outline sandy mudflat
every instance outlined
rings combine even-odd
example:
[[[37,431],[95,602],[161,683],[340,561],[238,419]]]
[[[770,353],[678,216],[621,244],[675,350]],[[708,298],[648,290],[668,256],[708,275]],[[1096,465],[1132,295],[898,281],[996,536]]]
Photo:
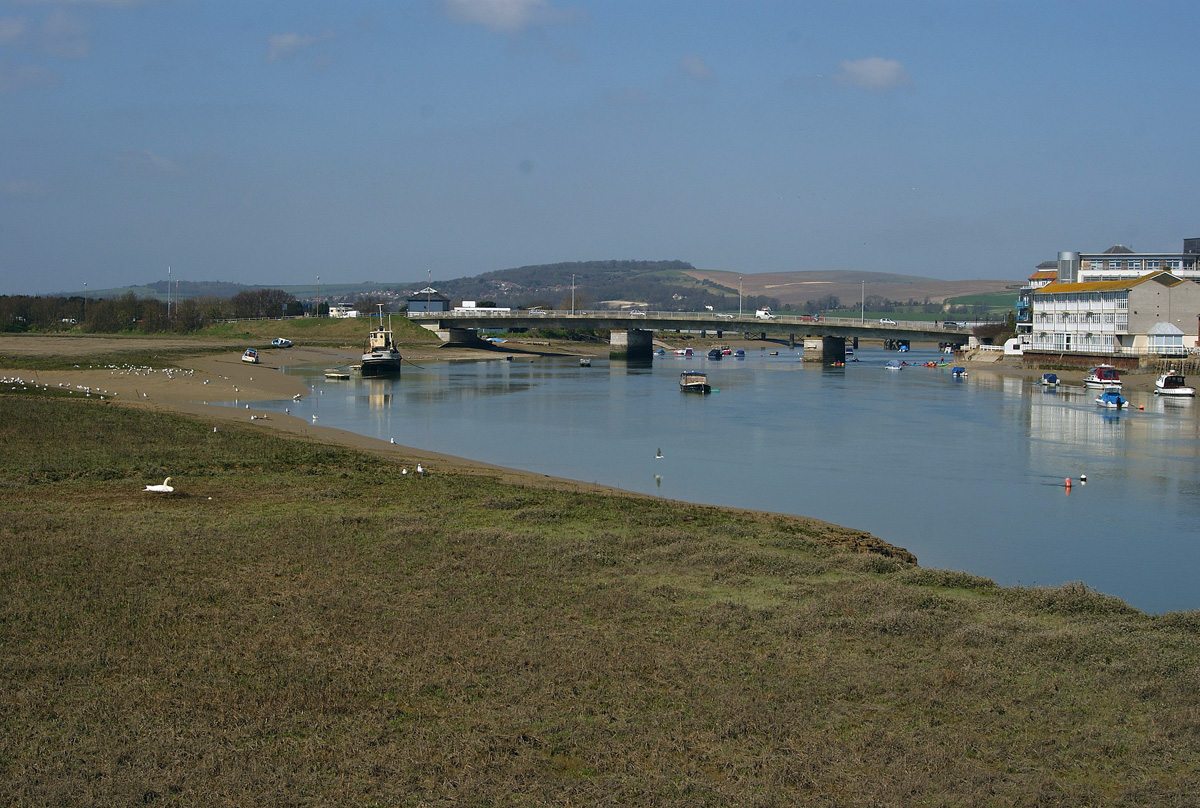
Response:
[[[178,355],[148,367],[89,367],[89,358],[144,348],[123,338],[97,336],[81,337],[0,335],[0,356],[76,358],[78,368],[62,370],[0,369],[0,377],[14,377],[51,386],[65,386],[124,406],[189,413],[218,426],[222,423],[238,423],[300,435],[317,442],[348,446],[412,463],[419,460],[432,471],[440,469],[482,474],[506,480],[537,480],[573,490],[608,490],[602,486],[555,479],[542,475],[388,443],[343,430],[314,425],[306,419],[254,408],[254,402],[283,400],[310,395],[310,389],[297,377],[277,372],[284,367],[338,367],[360,360],[361,348],[296,347],[280,350],[260,350],[260,364],[241,362],[242,348],[230,342],[231,350],[188,357]],[[497,351],[463,349],[439,349],[436,345],[400,346],[406,361],[421,363],[452,359],[496,359]],[[200,340],[168,339],[154,341],[157,347],[174,352],[189,349],[212,350],[214,343]],[[513,344],[514,350],[546,350],[546,346]],[[221,406],[233,401],[250,403],[250,409]]]

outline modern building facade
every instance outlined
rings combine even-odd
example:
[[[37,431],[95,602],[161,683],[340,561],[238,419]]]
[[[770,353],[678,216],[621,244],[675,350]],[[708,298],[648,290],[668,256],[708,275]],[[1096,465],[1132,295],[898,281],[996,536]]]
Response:
[[[1200,281],[1200,238],[1189,238],[1184,240],[1183,251],[1179,253],[1139,253],[1123,245],[1115,245],[1100,253],[1079,253],[1078,281],[1114,281],[1130,279],[1160,271],[1167,271],[1179,278]]]
[[[1124,353],[1136,354],[1161,353],[1175,355],[1196,349],[1200,316],[1200,284],[1161,270],[1129,279],[1117,280],[1049,283],[1031,292],[1031,327],[1027,349],[1035,351],[1109,354]]]
[[[450,310],[450,299],[431,287],[426,287],[407,298],[407,309],[409,313],[420,312],[446,312]]]

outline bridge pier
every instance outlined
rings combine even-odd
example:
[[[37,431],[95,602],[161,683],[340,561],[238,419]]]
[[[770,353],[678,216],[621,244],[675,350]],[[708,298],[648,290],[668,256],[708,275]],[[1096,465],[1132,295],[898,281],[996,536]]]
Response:
[[[640,329],[615,330],[610,331],[610,359],[637,361],[642,360],[651,360],[653,355],[653,331]]]
[[[846,338],[833,336],[814,338],[806,338],[804,342],[803,356],[802,361],[807,362],[818,362],[826,364],[845,361],[845,355]]]

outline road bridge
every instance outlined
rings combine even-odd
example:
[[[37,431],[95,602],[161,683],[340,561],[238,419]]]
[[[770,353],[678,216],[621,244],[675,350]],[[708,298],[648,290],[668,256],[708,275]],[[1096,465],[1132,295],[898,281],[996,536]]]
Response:
[[[969,332],[944,328],[925,321],[878,322],[856,318],[779,314],[766,319],[750,315],[704,312],[631,311],[501,310],[476,309],[444,312],[408,312],[410,319],[438,333],[446,342],[460,342],[475,338],[477,330],[551,329],[610,330],[610,352],[616,358],[648,358],[652,352],[651,335],[656,331],[685,331],[712,334],[719,340],[728,333],[750,338],[786,340],[790,347],[803,340],[807,347],[821,340],[821,359],[844,354],[845,339],[876,339],[895,345],[923,341],[957,348],[967,343]]]

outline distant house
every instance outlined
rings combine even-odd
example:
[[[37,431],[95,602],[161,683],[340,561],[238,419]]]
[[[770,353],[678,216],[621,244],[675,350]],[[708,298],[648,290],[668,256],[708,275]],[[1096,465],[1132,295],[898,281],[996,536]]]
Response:
[[[407,308],[409,313],[422,312],[448,312],[450,308],[450,299],[429,286],[410,296],[407,300]]]
[[[1050,283],[1032,292],[1032,329],[1029,339],[1029,349],[1034,351],[1092,353],[1097,354],[1183,352],[1197,347],[1197,319],[1200,314],[1200,283],[1182,279],[1164,270],[1125,280]]]

